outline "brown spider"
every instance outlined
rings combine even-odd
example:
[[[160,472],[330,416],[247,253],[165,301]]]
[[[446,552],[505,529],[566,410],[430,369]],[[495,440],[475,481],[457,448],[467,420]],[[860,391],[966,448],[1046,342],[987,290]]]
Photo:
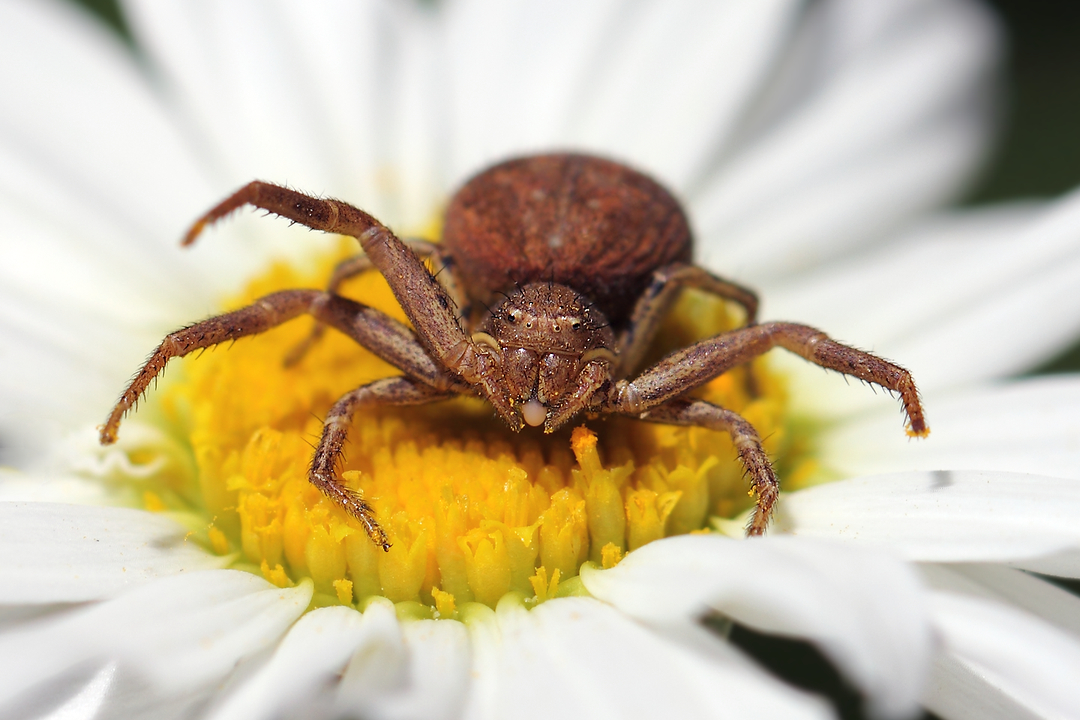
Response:
[[[190,245],[207,226],[247,204],[315,229],[358,238],[365,254],[339,264],[326,291],[299,289],[269,294],[248,307],[199,322],[168,335],[129,384],[99,433],[102,444],[115,443],[119,422],[173,357],[267,330],[305,313],[339,330],[404,373],[347,392],[329,411],[309,472],[310,482],[359,521],[376,545],[391,547],[370,506],[338,477],[337,469],[352,416],[362,407],[376,405],[418,405],[463,394],[484,396],[514,432],[526,424],[554,431],[580,413],[615,413],[661,423],[700,426],[729,433],[756,493],[756,507],[746,533],[759,536],[766,530],[780,486],[756,430],[736,412],[685,395],[689,391],[779,345],[823,367],[899,392],[911,435],[925,436],[928,431],[915,385],[908,371],[868,353],[839,344],[814,328],[785,322],[756,323],[757,295],[690,263],[693,242],[685,214],[670,193],[649,177],[614,162],[584,155],[552,154],[510,160],[478,174],[457,191],[447,211],[442,243],[402,241],[371,215],[340,201],[316,198],[262,181],[251,182],[204,215],[188,232],[183,244]],[[664,315],[685,287],[697,288],[743,306],[746,325],[675,351],[635,375]],[[382,272],[412,325],[411,329],[377,310],[336,294],[341,281],[373,267]],[[294,363],[320,332],[320,327],[287,359]],[[419,258],[430,257],[442,270],[435,277]]]

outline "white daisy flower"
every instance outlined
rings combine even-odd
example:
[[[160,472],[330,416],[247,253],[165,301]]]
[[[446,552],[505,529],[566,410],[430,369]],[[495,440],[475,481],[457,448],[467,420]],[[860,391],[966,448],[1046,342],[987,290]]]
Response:
[[[1080,706],[1080,600],[1035,573],[1080,578],[1079,380],[1072,376],[1001,382],[1060,349],[1080,332],[1080,198],[927,217],[971,177],[990,137],[997,27],[979,6],[962,0],[580,3],[136,2],[126,4],[137,54],[64,4],[9,0],[0,6],[0,445],[7,468],[0,476],[0,714],[31,717],[700,717],[829,717],[827,703],[780,680],[721,637],[726,624],[811,642],[837,667],[875,717],[906,717],[924,707],[945,718],[1072,717]],[[469,402],[357,419],[346,478],[363,488],[396,541],[384,555],[305,483],[306,444],[334,395],[391,369],[329,334],[296,369],[282,368],[283,353],[308,331],[297,323],[171,369],[161,388],[123,425],[119,446],[98,448],[94,430],[130,373],[167,331],[284,285],[316,282],[339,251],[337,240],[253,216],[230,219],[189,252],[175,242],[194,216],[254,177],[350,200],[404,234],[429,234],[455,186],[494,160],[557,148],[608,155],[647,170],[681,196],[696,227],[700,263],[761,290],[765,316],[808,323],[905,364],[922,385],[934,436],[910,444],[888,400],[781,357],[723,376],[706,388],[758,425],[786,483],[773,538],[736,542],[746,492],[727,440],[703,431],[616,423],[543,440],[504,432]],[[672,336],[725,322],[724,307],[689,297]],[[390,309],[385,288],[366,275],[350,290]]]

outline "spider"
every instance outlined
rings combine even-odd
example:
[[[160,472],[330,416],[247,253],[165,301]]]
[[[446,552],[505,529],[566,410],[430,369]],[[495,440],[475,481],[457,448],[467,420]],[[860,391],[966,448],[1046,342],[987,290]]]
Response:
[[[269,329],[305,313],[320,322],[313,334],[285,360],[294,363],[328,325],[401,370],[403,375],[377,380],[344,394],[329,411],[309,471],[309,481],[363,525],[372,541],[387,551],[391,545],[368,504],[339,477],[338,468],[351,419],[363,407],[425,404],[463,394],[483,396],[513,432],[530,425],[552,432],[580,414],[619,414],[659,423],[698,426],[729,433],[757,498],[746,534],[764,534],[778,496],[779,483],[756,430],[736,412],[686,395],[692,389],[778,346],[819,365],[899,393],[911,436],[929,433],[912,375],[894,363],[839,343],[812,327],[786,322],[756,323],[758,301],[754,292],[691,264],[692,240],[687,218],[676,199],[653,179],[616,162],[586,155],[565,153],[523,157],[498,164],[473,177],[454,195],[446,213],[442,242],[403,241],[371,215],[341,201],[317,198],[266,182],[252,181],[209,211],[192,226],[182,243],[189,246],[207,226],[248,204],[316,230],[355,237],[365,253],[337,265],[327,290],[297,289],[273,293],[244,308],[204,320],[168,335],[130,382],[99,432],[103,445],[115,442],[120,421],[172,358]],[[683,288],[696,288],[742,306],[746,324],[677,350],[642,370],[643,357],[666,314]],[[383,274],[413,327],[335,292],[343,280],[372,268]],[[434,276],[421,260],[427,257],[442,269]]]

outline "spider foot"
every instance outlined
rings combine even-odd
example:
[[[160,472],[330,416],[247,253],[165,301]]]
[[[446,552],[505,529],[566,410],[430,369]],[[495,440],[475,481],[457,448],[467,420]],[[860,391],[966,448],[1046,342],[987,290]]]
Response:
[[[370,505],[364,500],[361,493],[345,486],[342,479],[317,472],[312,472],[309,479],[325,495],[361,524],[372,542],[388,552],[392,546],[387,535],[375,518],[374,512]]]
[[[779,483],[772,465],[758,439],[736,439],[736,444],[740,458],[750,482],[756,505],[746,529],[747,537],[764,535],[772,516],[774,507],[779,495]]]

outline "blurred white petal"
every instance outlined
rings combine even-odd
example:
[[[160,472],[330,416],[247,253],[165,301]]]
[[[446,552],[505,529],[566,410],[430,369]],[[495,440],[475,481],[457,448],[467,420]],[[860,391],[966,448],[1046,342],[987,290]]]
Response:
[[[396,644],[392,633],[386,632],[384,642],[371,645],[354,659],[341,683],[337,699],[337,708],[343,713],[350,709],[362,709],[364,717],[376,720],[409,720],[422,717],[428,720],[450,720],[460,717],[470,686],[471,653],[469,639],[465,626],[458,622],[439,620],[417,620],[400,624],[401,645]],[[380,685],[389,676],[391,681]],[[370,606],[365,614],[373,612]]]
[[[676,715],[685,719],[747,716],[796,718],[829,716],[822,703],[774,680],[715,636],[702,629],[691,645],[641,626],[611,606],[584,597],[549,601],[529,612],[508,595],[494,612],[479,606],[467,620],[474,653],[470,691],[464,715],[477,718],[550,718],[554,713],[571,720],[650,718]]]
[[[721,272],[753,281],[790,275],[867,241],[927,207],[941,203],[963,183],[980,158],[989,133],[990,73],[998,49],[996,25],[980,6],[967,2],[900,2],[861,4],[849,2],[817,5],[815,10],[839,21],[821,23],[819,33],[839,32],[841,53],[827,59],[824,81],[764,133],[743,143],[738,152],[690,201],[704,241],[701,255],[706,264]],[[856,194],[844,200],[843,190]],[[817,41],[827,48],[832,39]]]
[[[571,147],[612,155],[647,169],[677,189],[687,188],[712,166],[761,80],[783,49],[786,37],[797,18],[798,1],[723,2],[680,0],[629,5],[610,1],[515,4],[470,1],[451,8],[447,33],[454,66],[451,78],[455,116],[454,136],[460,139],[453,167],[460,172],[473,172],[508,154]]]
[[[212,142],[210,157],[226,166],[214,168],[231,183],[244,182],[255,177],[275,178],[305,187],[321,188],[331,186],[333,151],[325,145],[327,128],[322,116],[337,109],[324,101],[308,78],[318,72],[298,48],[295,25],[288,22],[277,3],[236,0],[231,2],[127,3],[125,9],[138,43],[155,61],[169,90],[178,98],[181,116],[197,134],[193,139]],[[348,19],[363,19],[359,14]]]
[[[714,536],[680,536],[653,542],[629,555],[611,570],[583,569],[582,579],[591,593],[632,616],[661,625],[703,615],[709,607],[753,629],[811,641],[843,671],[846,677],[868,696],[870,711],[885,717],[904,717],[915,709],[921,694],[931,646],[920,584],[910,568],[879,553],[838,544],[778,538],[741,542]]]
[[[1021,372],[1065,349],[1080,331],[1080,296],[1074,291],[1080,284],[1080,193],[1050,205],[1005,207],[971,211],[935,219],[881,248],[791,282],[766,288],[766,317],[800,322],[825,329],[832,336],[895,360],[911,371],[924,395],[931,401],[942,391],[970,387],[989,380]],[[842,377],[822,371],[799,358],[776,352],[776,367],[793,376],[795,408],[819,416],[839,418],[882,403],[857,383],[847,387]]]
[[[783,496],[779,507],[777,528],[804,537],[833,537],[891,549],[909,560],[943,562],[993,561],[1000,562],[1026,560],[1080,547],[1080,483],[1074,480],[1001,472],[943,470],[931,472],[909,472],[842,480]]]
[[[1011,237],[1009,243],[974,245],[961,273],[953,273],[950,293],[937,309],[933,322],[922,326],[919,332],[889,343],[889,351],[906,358],[927,377],[921,381],[926,389],[970,385],[982,380],[1019,373],[1065,348],[1080,332],[1080,301],[1075,290],[1080,282],[1080,245],[1075,241],[1080,234],[1080,193],[1074,193],[1052,204],[1024,231]]]
[[[1080,597],[1052,583],[1023,571],[988,563],[957,563],[953,564],[925,564],[921,566],[924,577],[934,589],[966,594],[987,599],[997,600],[1031,613],[1080,639]]]
[[[362,647],[369,630],[369,618],[352,609],[338,606],[316,609],[301,617],[280,642],[267,664],[213,710],[209,717],[222,719],[241,718],[274,718],[313,703],[313,697],[320,693],[344,668],[353,652]]]
[[[950,718],[1045,717],[1076,717],[1080,702],[1080,641],[1031,616],[1001,604],[943,592],[934,592],[933,611],[936,625],[942,634],[946,652],[951,656],[933,680],[926,702],[931,711]],[[979,678],[981,684],[964,688],[967,673]]]
[[[28,474],[20,471],[0,468],[0,502],[37,502],[96,505],[110,505],[115,503],[115,495],[96,480],[64,474]]]
[[[125,508],[70,505],[41,502],[0,502],[0,572],[6,580],[0,587],[0,603],[13,604],[75,602],[112,597],[156,579],[181,573],[220,567],[226,559],[212,556],[186,539],[187,529],[165,516]]]
[[[0,170],[0,187],[17,196],[24,193],[38,202],[45,199],[21,182],[46,178],[62,194],[34,207],[56,221],[76,230],[81,210],[93,207],[93,219],[106,219],[127,237],[161,240],[161,228],[186,220],[187,202],[201,202],[199,191],[207,189],[184,138],[121,42],[112,33],[65,2],[5,2],[0,10],[5,42],[0,45],[0,81],[6,97],[0,112],[0,147],[23,161],[18,170],[31,166],[37,170],[28,179]],[[131,268],[138,267],[137,261],[156,257],[132,247]],[[147,265],[145,272],[166,275],[160,262]],[[99,249],[108,250],[110,243],[103,237]],[[74,241],[81,237],[77,231],[68,236]]]
[[[940,654],[935,661],[929,688],[923,704],[937,716],[949,720],[1046,720],[1047,716],[1000,691],[990,691],[988,682],[983,672],[970,666],[952,655]]]
[[[102,668],[80,692],[62,705],[46,715],[41,716],[40,720],[91,720],[99,716],[100,711],[112,684],[116,671],[116,664],[109,664]]]
[[[1032,378],[1001,385],[980,387],[925,397],[932,435],[926,440],[912,440],[900,431],[901,423],[894,406],[883,407],[877,412],[853,416],[822,434],[821,459],[831,469],[847,477],[901,470],[989,470],[1019,472],[1080,479],[1080,446],[1074,439],[1080,436],[1080,376],[1070,375]]]
[[[280,589],[249,573],[230,570],[213,570],[176,575],[149,583],[103,603],[27,623],[0,634],[0,666],[5,668],[5,682],[0,685],[0,707],[25,689],[96,659],[119,659],[120,666],[149,679],[164,693],[193,690],[207,683],[219,680],[242,658],[274,643],[307,607],[311,594],[310,581],[292,589]]]

